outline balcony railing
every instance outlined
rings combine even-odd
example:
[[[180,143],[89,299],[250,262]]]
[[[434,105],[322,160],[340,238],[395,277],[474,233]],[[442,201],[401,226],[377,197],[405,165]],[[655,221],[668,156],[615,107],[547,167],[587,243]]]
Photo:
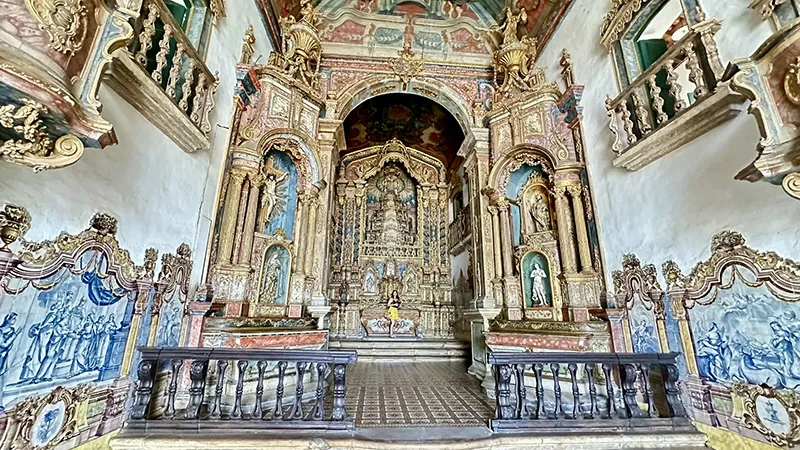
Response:
[[[127,428],[132,431],[185,430],[189,427],[204,431],[239,429],[258,430],[292,429],[297,430],[353,430],[353,420],[345,415],[345,381],[347,366],[356,362],[358,353],[351,351],[323,351],[213,348],[166,348],[144,347],[139,349],[142,355]],[[182,393],[184,369],[188,365],[188,389]],[[309,401],[304,393],[305,387],[308,383],[315,388]],[[274,385],[274,391],[264,397],[265,384]],[[294,388],[294,395],[284,395],[287,385]],[[188,398],[184,405],[180,405],[175,399]],[[332,389],[328,389],[328,378],[332,378]],[[330,414],[326,410],[326,405],[331,405]]]
[[[449,226],[449,239],[451,252],[455,249],[460,249],[468,238],[471,237],[472,228],[470,210],[469,206],[466,206],[459,211],[454,220]]]
[[[727,84],[720,83],[724,71],[713,36],[722,28],[718,21],[708,20],[692,27],[689,32],[640,75],[615,98],[606,100],[606,108],[611,119],[610,128],[615,138],[612,149],[618,156],[613,165],[635,171],[690,142],[704,133],[741,112],[741,105],[744,99],[728,89]]]
[[[217,77],[211,72],[165,4],[163,0],[145,0],[134,28],[134,36],[127,48],[118,49],[113,54],[109,84],[151,122],[186,152],[209,149],[211,125],[208,117],[214,107],[214,96],[218,83]]]
[[[677,387],[678,373],[676,362],[677,353],[657,354],[562,353],[490,353],[489,358],[496,381],[496,414],[490,425],[495,432],[553,429],[578,430],[590,427],[607,427],[622,430],[645,428],[656,431],[661,427],[667,430],[691,426],[680,399]],[[527,386],[532,386],[533,394],[528,395]],[[562,382],[568,385],[562,390]]]

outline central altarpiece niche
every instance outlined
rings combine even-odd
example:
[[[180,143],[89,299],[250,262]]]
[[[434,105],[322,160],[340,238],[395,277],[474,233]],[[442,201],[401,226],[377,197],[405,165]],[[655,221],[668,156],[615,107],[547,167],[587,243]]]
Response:
[[[419,150],[405,146],[400,140],[392,139],[384,145],[359,150],[343,157],[340,163],[336,195],[338,200],[334,212],[334,232],[332,236],[330,298],[341,300],[345,297],[347,305],[341,305],[334,325],[340,335],[351,336],[388,334],[385,303],[396,290],[401,298],[400,318],[394,329],[395,334],[415,336],[445,336],[450,334],[451,320],[448,239],[448,211],[449,187],[446,181],[446,168],[441,161]]]

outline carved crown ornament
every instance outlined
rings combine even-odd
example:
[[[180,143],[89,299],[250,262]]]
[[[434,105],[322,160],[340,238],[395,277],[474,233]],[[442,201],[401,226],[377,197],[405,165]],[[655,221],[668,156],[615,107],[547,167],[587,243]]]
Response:
[[[64,135],[53,141],[41,117],[49,111],[44,105],[29,99],[21,98],[21,104],[6,104],[0,105],[0,129],[6,130],[1,134],[12,137],[0,142],[0,159],[12,163],[32,167],[37,172],[48,169],[64,167],[74,163],[84,154],[84,144],[76,136],[69,134]]]
[[[788,302],[800,301],[800,293],[797,288],[800,284],[800,265],[791,260],[783,258],[774,252],[762,252],[748,247],[744,238],[740,233],[733,231],[724,231],[712,237],[711,256],[708,260],[698,263],[688,275],[684,275],[678,265],[673,261],[666,261],[662,266],[663,275],[667,281],[667,291],[680,293],[684,298],[687,308],[693,307],[696,300],[705,298],[710,294],[715,294],[718,289],[729,289],[737,280],[750,287],[764,286],[778,299]],[[716,300],[717,295],[713,295],[702,304],[709,304]]]
[[[25,0],[25,4],[29,12],[39,23],[42,30],[46,31],[49,37],[51,47],[58,52],[66,54],[80,50],[85,40],[87,28],[87,11],[82,0]]]
[[[745,426],[750,429],[754,429],[766,437],[769,443],[783,447],[787,446],[792,447],[800,441],[800,398],[793,390],[777,390],[763,385],[733,384],[732,389],[733,393],[742,398],[744,410],[742,416]]]
[[[415,54],[410,47],[405,47],[397,53],[401,58],[394,58],[390,59],[390,64],[395,75],[401,80],[404,90],[405,90],[409,82],[423,71],[424,67],[424,61],[414,59]]]
[[[282,47],[280,52],[274,52],[270,54],[268,65],[276,69],[284,76],[316,98],[319,97],[319,70],[322,48],[317,26],[321,22],[311,0],[301,0],[301,7],[298,20],[293,16],[279,19],[282,37]]]

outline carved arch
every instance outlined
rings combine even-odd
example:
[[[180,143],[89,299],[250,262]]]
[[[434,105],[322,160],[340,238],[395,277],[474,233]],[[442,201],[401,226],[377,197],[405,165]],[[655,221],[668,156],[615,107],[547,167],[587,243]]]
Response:
[[[525,164],[541,167],[542,171],[553,181],[555,162],[547,150],[537,146],[526,145],[522,145],[514,148],[499,159],[493,167],[489,175],[489,186],[499,191],[504,193],[511,174]]]
[[[439,160],[419,150],[406,146],[397,139],[393,139],[382,146],[376,146],[354,152],[344,157],[341,163],[343,172],[339,175],[352,181],[357,179],[366,180],[371,178],[382,170],[385,165],[390,162],[398,162],[406,168],[412,178],[422,185],[437,185],[445,182],[446,168]]]
[[[297,147],[299,154],[291,156],[299,160],[298,170],[301,180],[307,185],[318,185],[321,179],[321,174],[322,168],[317,145],[309,136],[299,130],[294,129],[278,128],[270,131],[257,138],[251,139],[241,144],[240,147],[248,148],[261,155],[277,141],[282,140],[291,143]]]
[[[655,311],[656,318],[663,319],[664,315],[663,291],[657,279],[657,270],[654,264],[647,264],[642,266],[638,258],[632,254],[623,254],[622,270],[617,270],[612,273],[615,299],[618,307],[624,307],[629,310],[635,307],[637,298],[643,302],[646,309]]]
[[[461,126],[466,137],[472,127],[471,116],[471,103],[469,99],[451,87],[435,79],[427,77],[418,77],[412,80],[405,89],[400,81],[394,75],[375,75],[364,80],[357,82],[346,88],[337,95],[338,99],[336,103],[336,119],[343,121],[360,104],[372,98],[382,95],[393,93],[403,93],[421,96],[439,104],[455,118]]]

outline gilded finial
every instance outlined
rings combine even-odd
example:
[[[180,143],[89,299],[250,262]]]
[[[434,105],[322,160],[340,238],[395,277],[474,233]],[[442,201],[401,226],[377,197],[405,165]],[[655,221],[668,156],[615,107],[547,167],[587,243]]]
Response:
[[[30,229],[31,217],[28,211],[23,207],[11,204],[6,204],[0,214],[0,242],[2,242],[2,246],[0,246],[0,250],[9,250],[9,246],[23,236]]]

